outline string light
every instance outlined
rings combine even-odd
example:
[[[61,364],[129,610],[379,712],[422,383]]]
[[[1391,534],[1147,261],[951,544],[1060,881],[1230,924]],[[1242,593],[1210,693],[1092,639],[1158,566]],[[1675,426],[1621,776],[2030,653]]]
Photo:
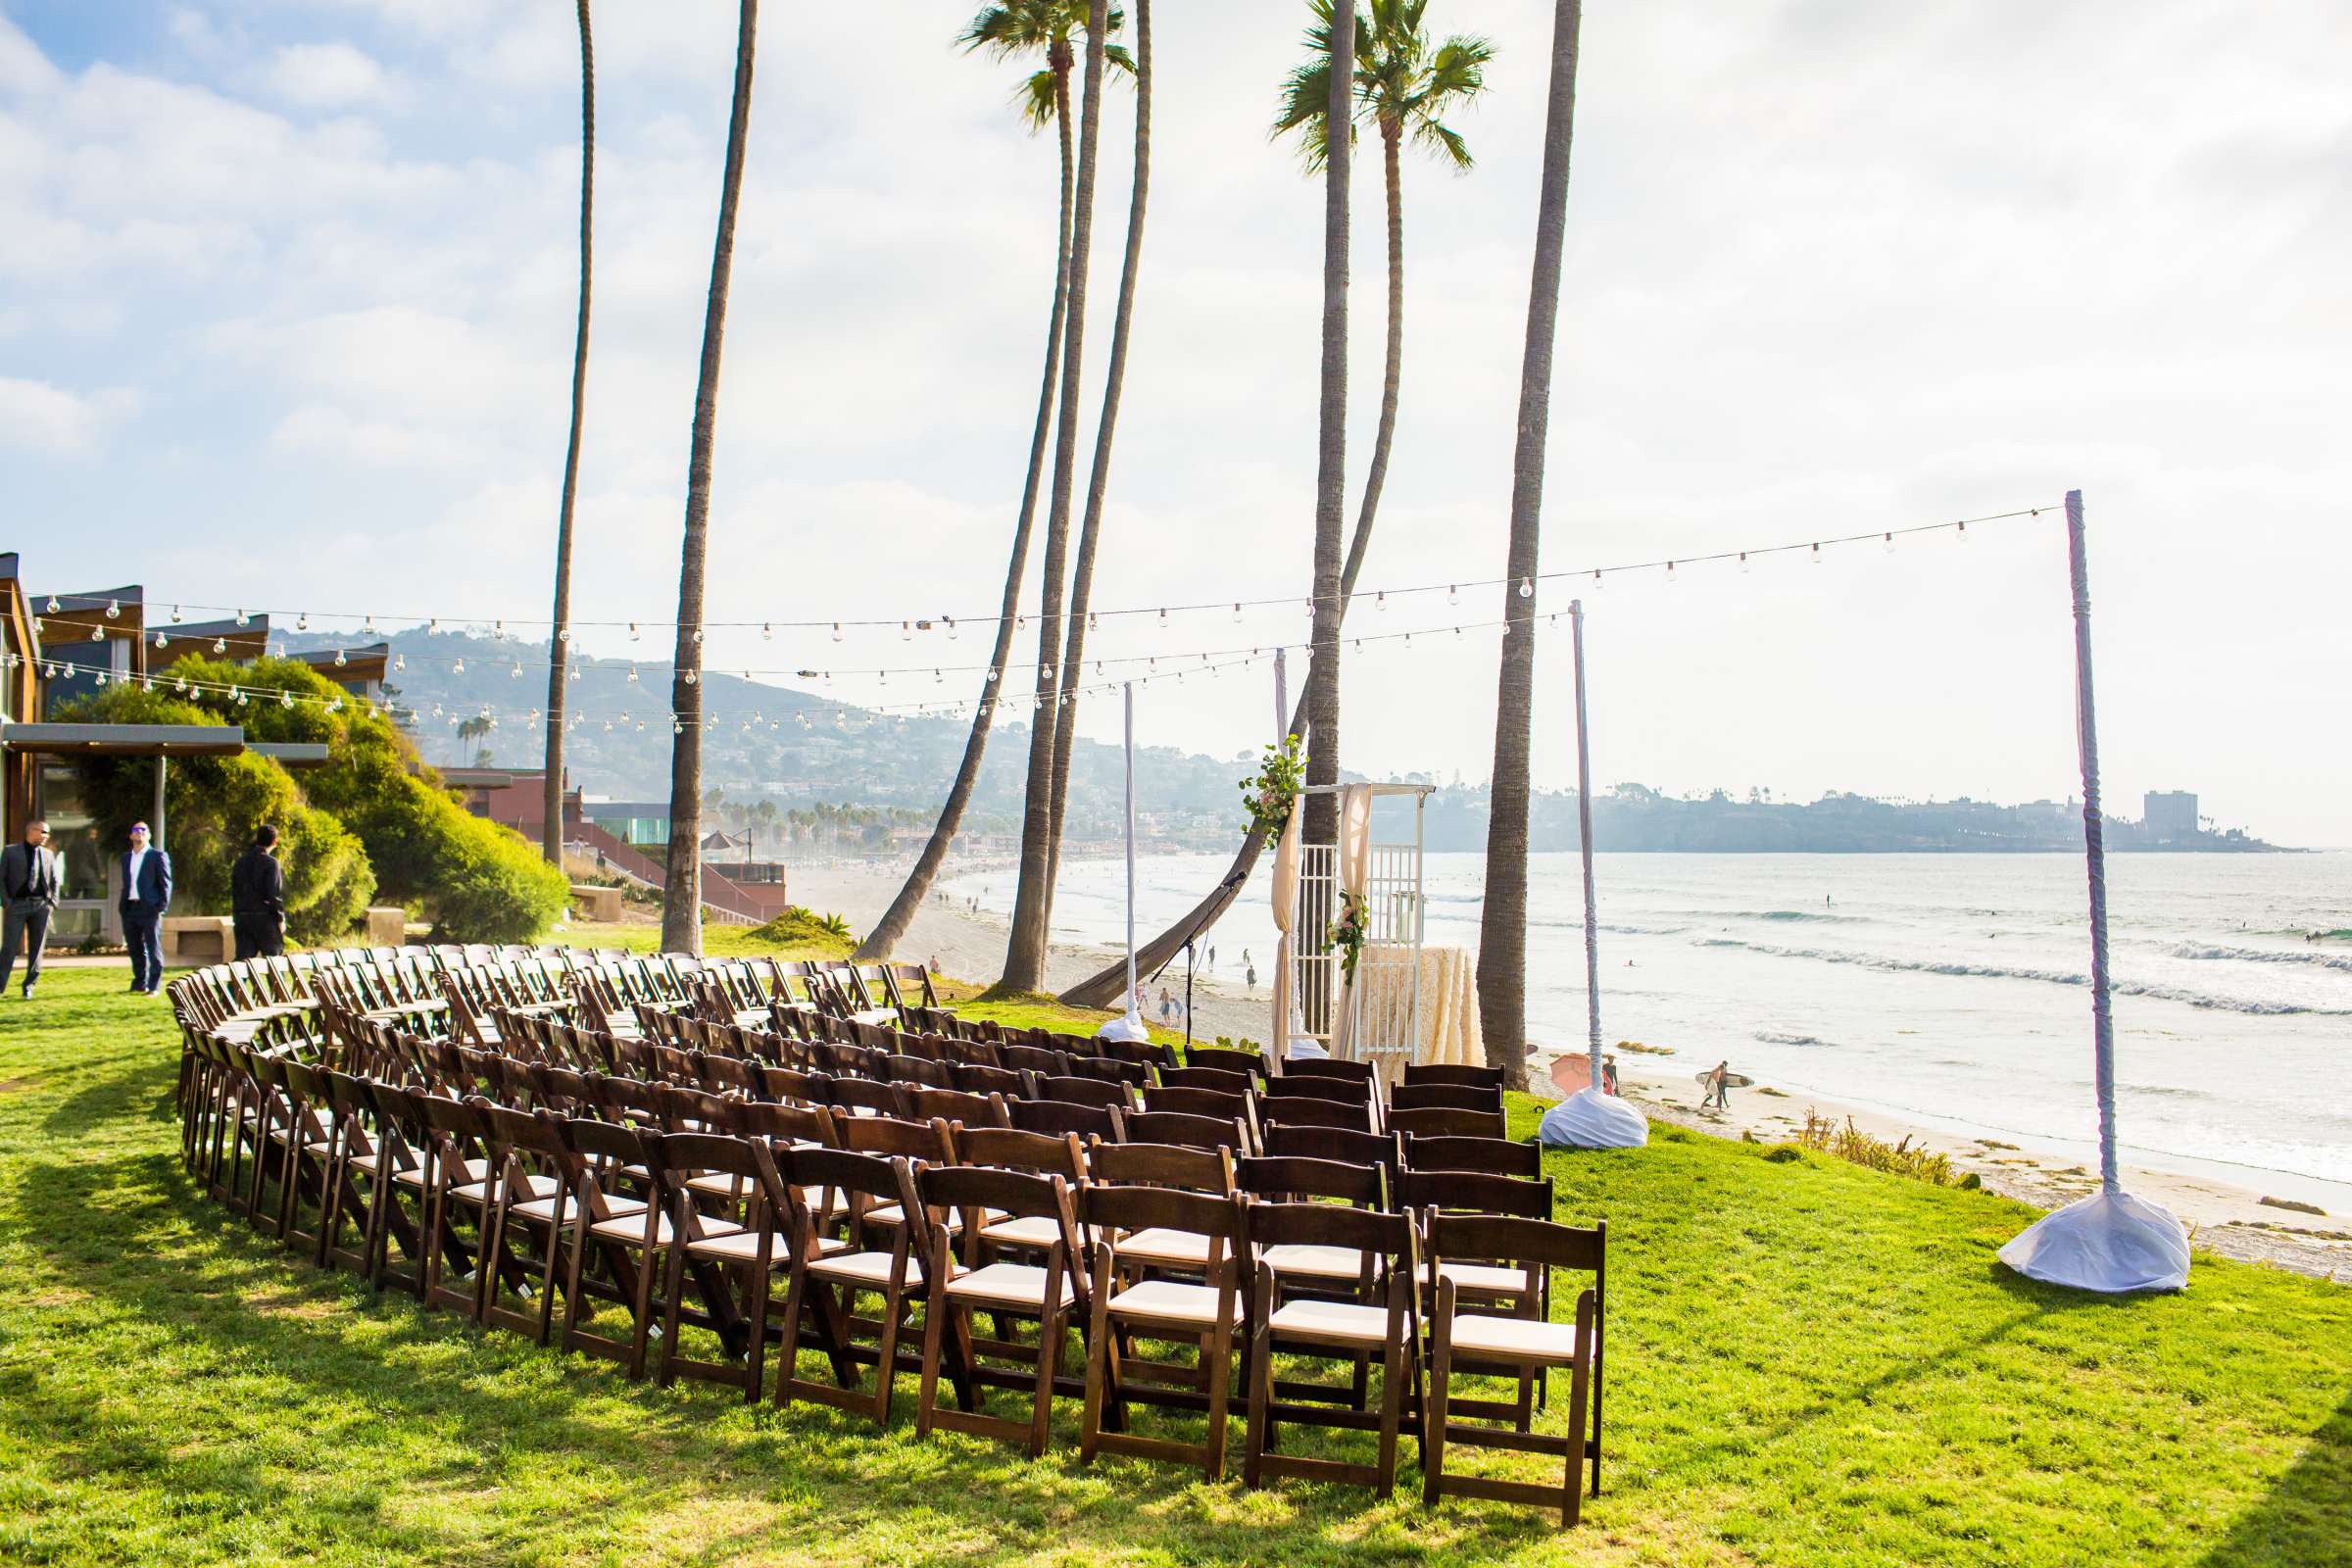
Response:
[[[842,625],[838,620],[832,623],[831,640],[837,644],[844,640]]]
[[[1535,591],[1533,583],[1529,577],[1523,576],[1518,586],[1517,592],[1519,597],[1523,599],[1532,598]]]
[[[298,614],[297,631],[307,631],[309,627],[309,619],[306,612]]]
[[[112,620],[120,619],[121,614],[121,606],[119,600],[110,599],[105,613],[107,619]]]

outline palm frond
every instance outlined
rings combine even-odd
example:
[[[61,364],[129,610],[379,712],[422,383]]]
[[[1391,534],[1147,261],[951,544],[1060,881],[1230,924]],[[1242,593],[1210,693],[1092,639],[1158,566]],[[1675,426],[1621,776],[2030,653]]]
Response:
[[[1038,71],[1023,80],[1012,95],[1016,112],[1033,132],[1041,132],[1055,122],[1057,115],[1056,80],[1052,68],[1045,68]]]
[[[1434,121],[1422,120],[1415,124],[1412,135],[1415,144],[1436,153],[1450,164],[1459,172],[1468,172],[1474,168],[1474,159],[1464,139],[1449,127]]]

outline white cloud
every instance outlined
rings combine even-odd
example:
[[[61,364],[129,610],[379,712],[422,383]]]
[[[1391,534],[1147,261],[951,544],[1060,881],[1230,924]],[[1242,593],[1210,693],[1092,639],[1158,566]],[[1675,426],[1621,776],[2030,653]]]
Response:
[[[282,45],[276,52],[268,74],[270,87],[278,96],[303,107],[323,110],[343,109],[381,101],[390,96],[390,81],[375,61],[355,47],[341,43]]]
[[[127,391],[114,390],[88,397],[42,381],[0,376],[0,441],[28,450],[72,457],[84,456],[95,450],[105,422],[135,404]]]

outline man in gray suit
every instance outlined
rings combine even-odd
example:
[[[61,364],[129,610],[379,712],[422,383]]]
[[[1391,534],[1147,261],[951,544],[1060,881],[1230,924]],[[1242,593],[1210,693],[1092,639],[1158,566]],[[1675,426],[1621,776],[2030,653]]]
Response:
[[[24,841],[0,851],[0,905],[4,905],[4,914],[0,914],[0,993],[4,993],[22,945],[27,959],[22,995],[30,1001],[37,980],[51,917],[62,892],[62,863],[57,854],[46,847],[49,836],[46,822],[36,818],[26,823]]]

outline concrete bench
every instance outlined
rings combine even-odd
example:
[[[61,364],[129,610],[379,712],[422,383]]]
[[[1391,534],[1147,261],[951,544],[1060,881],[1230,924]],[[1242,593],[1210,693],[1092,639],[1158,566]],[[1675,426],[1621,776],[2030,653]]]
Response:
[[[225,915],[167,916],[160,923],[160,938],[164,960],[168,965],[186,966],[215,964],[229,961],[235,954],[233,920]]]

